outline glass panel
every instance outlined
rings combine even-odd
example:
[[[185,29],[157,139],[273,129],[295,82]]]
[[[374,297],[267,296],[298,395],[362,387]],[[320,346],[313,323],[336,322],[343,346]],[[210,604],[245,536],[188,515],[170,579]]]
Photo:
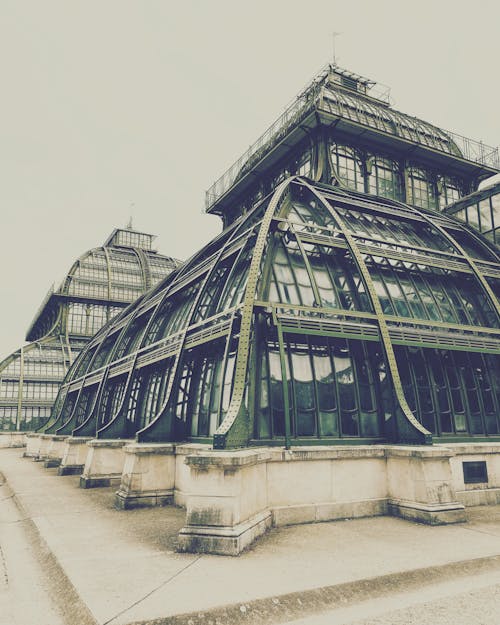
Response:
[[[274,436],[285,436],[284,402],[283,397],[283,388],[279,348],[277,344],[270,344],[269,349],[270,388],[271,394],[272,423]]]
[[[335,382],[329,350],[327,345],[315,344],[311,345],[314,366],[318,403],[319,423],[321,436],[339,436],[339,431],[337,399],[335,388]]]
[[[295,431],[297,436],[312,436],[316,434],[315,419],[315,404],[314,381],[308,345],[304,345],[290,344],[292,365],[293,385],[295,397],[296,423]]]
[[[333,352],[333,358],[335,374],[339,396],[339,402],[341,421],[341,431],[344,436],[357,436],[359,432],[354,372],[353,365],[348,351],[346,342],[340,341],[334,345]]]
[[[399,200],[403,200],[402,191],[402,183],[398,165],[397,163],[386,158],[375,156],[369,162],[371,169],[369,176],[369,190],[372,194]]]

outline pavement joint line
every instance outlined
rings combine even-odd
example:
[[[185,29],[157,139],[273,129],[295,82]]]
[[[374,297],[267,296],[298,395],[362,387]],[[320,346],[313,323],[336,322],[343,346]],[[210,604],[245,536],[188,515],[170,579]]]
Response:
[[[203,556],[203,554],[200,554],[185,566],[172,575],[166,580],[139,599],[126,608],[121,611],[114,616],[103,623],[102,625],[107,625],[130,610],[144,601],[149,597],[162,588],[166,586],[174,579],[184,572],[187,569],[199,561]]]
[[[473,532],[478,533],[492,537],[496,538],[500,538],[500,535],[482,530],[476,529],[472,527],[466,527],[464,524],[463,529]]]
[[[433,585],[445,576],[446,580],[464,578],[482,572],[487,572],[500,569],[500,554],[495,555],[382,575],[329,586],[315,588],[258,599],[182,614],[130,622],[125,625],[194,625],[198,623],[213,623],[217,625],[266,625],[284,623],[355,604],[360,604],[368,600]]]
[[[44,562],[44,583],[52,590],[50,597],[67,625],[100,625],[87,605],[80,596],[77,590],[58,559],[45,540],[32,516],[28,515],[21,500],[10,486],[6,479],[3,485],[13,493],[8,499],[12,499],[18,511],[25,517],[12,523],[26,522],[26,537],[34,555]]]

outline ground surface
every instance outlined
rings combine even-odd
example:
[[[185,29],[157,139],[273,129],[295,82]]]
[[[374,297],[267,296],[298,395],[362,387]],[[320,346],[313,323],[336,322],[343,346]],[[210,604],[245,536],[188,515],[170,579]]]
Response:
[[[380,517],[273,529],[239,558],[175,553],[176,535],[184,520],[184,510],[172,507],[126,511],[114,509],[114,488],[79,490],[77,477],[57,477],[56,471],[22,457],[19,449],[0,449],[0,470],[6,483],[0,486],[0,545],[4,554],[0,572],[0,625],[127,625],[131,623],[181,624],[292,623],[299,625],[350,624],[421,625],[499,625],[500,611],[497,607],[500,578],[500,506],[468,509],[468,524],[431,527],[388,517]],[[439,620],[443,615],[448,619],[455,610],[454,620]]]

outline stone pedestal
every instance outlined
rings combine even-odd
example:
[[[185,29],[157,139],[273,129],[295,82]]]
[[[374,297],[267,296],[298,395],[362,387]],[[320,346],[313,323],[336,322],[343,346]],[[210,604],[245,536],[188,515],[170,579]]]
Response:
[[[27,433],[19,431],[8,431],[4,432],[0,432],[0,448],[21,448],[26,446],[26,439]]]
[[[116,494],[115,505],[121,509],[127,509],[139,507],[160,506],[172,503],[174,498],[175,470],[175,444],[147,443],[133,443],[127,445],[123,448],[125,457],[120,486]]]
[[[49,448],[52,442],[52,435],[46,434],[39,434],[38,437],[38,452],[35,456],[35,452],[32,456],[33,460],[37,462],[46,460],[48,455]],[[34,443],[34,447],[37,445]]]
[[[83,471],[89,450],[87,442],[93,439],[90,437],[67,437],[64,442],[63,445],[61,461],[58,470],[58,475],[62,476],[67,475],[80,475]]]
[[[388,510],[390,514],[412,520],[434,525],[462,522],[466,521],[464,505],[458,501],[454,490],[450,462],[454,452],[446,448],[430,447],[386,446],[388,492]]]
[[[186,493],[186,524],[179,533],[179,551],[237,555],[270,527],[272,520],[271,512],[268,507],[266,488],[266,463],[269,458],[269,450],[245,450],[232,452],[224,451],[212,451],[186,457],[186,462],[190,469],[191,476],[188,493]]]
[[[186,462],[186,457],[212,451],[212,447],[208,444],[190,443],[177,444],[175,448],[175,463],[176,461],[175,472],[174,505],[186,508],[187,494],[191,489],[191,472],[190,467]]]
[[[58,467],[60,465],[63,453],[64,443],[67,438],[67,435],[51,435],[48,446],[44,464],[45,467],[48,468]]]
[[[134,442],[130,440],[114,439],[91,439],[87,444],[89,448],[83,472],[80,478],[80,488],[88,488],[115,485],[120,485],[125,458],[124,445]]]
[[[25,457],[38,458],[42,439],[42,435],[35,433],[28,433],[26,436],[26,449],[23,455]]]

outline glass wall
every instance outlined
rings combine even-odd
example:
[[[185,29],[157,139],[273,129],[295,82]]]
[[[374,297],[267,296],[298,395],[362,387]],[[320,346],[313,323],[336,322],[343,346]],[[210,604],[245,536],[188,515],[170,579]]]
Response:
[[[419,421],[435,436],[499,436],[498,373],[500,350],[500,322],[498,310],[478,273],[483,274],[497,292],[495,253],[456,222],[443,215],[424,214],[407,205],[323,185],[313,187],[297,178],[275,198],[267,198],[191,259],[178,273],[110,323],[85,351],[76,367],[62,411],[71,410],[77,422],[90,417],[102,436],[138,437],[142,441],[217,441],[234,426],[238,445],[293,442],[303,445],[315,440],[376,442],[406,437],[413,427],[422,437],[402,399],[403,395]],[[474,254],[474,266],[461,250]]]
[[[446,211],[451,215],[467,223],[471,226],[478,230],[488,239],[493,243],[500,246],[500,183],[487,190],[473,194],[469,200],[466,198],[461,202],[457,204],[457,208],[450,206]]]
[[[286,429],[285,421],[288,415],[291,438],[309,437],[322,438],[380,437],[382,431],[381,417],[384,413],[379,385],[378,372],[381,364],[376,362],[380,357],[374,347],[361,341],[311,336],[287,336],[284,342],[284,351],[282,355],[277,340],[267,340],[262,351],[259,364],[256,430],[255,435],[257,439],[270,439],[284,437]],[[285,404],[286,394],[288,398],[288,412]],[[286,372],[286,379],[282,376],[283,366]]]
[[[497,435],[500,431],[500,360],[498,355],[471,353],[460,351],[441,350],[396,346],[395,350],[398,366],[404,387],[406,399],[416,418],[430,431],[436,435]]]

